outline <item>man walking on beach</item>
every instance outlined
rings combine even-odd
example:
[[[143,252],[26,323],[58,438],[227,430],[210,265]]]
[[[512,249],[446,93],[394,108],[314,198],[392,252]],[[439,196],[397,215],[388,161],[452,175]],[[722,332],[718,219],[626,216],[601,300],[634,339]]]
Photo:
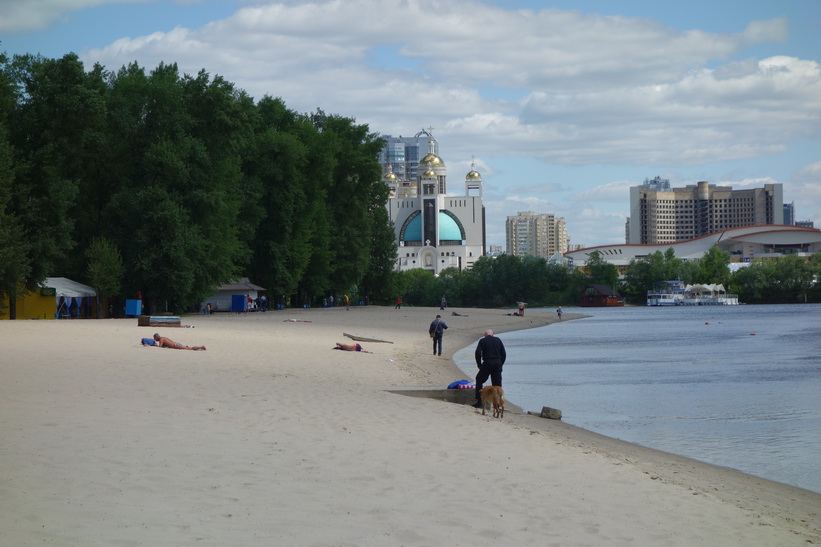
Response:
[[[429,328],[429,333],[433,342],[433,354],[436,355],[438,345],[438,355],[442,356],[443,331],[449,327],[441,320],[441,315],[436,315],[436,319],[431,324]]]
[[[481,394],[480,393],[485,381],[490,378],[493,386],[502,386],[502,369],[506,359],[506,352],[503,342],[498,338],[493,336],[493,330],[487,329],[483,337],[478,344],[475,351],[475,358],[477,366],[480,369],[475,378],[476,392],[476,402],[473,406],[476,408],[482,408]]]

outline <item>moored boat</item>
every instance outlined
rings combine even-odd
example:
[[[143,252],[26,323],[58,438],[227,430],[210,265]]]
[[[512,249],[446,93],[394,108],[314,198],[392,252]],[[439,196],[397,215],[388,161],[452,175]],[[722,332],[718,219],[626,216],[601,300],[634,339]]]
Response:
[[[685,285],[680,281],[665,281],[656,284],[655,289],[647,292],[647,306],[679,306],[702,305],[739,305],[738,296],[734,294],[727,294],[722,284],[701,284]]]

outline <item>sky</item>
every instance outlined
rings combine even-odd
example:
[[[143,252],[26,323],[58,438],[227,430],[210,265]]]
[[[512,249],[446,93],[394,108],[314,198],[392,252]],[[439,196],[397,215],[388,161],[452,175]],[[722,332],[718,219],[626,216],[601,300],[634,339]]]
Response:
[[[352,118],[380,135],[411,136],[430,127],[448,170],[449,193],[463,196],[463,179],[474,163],[484,182],[488,245],[505,245],[505,219],[523,210],[565,217],[572,245],[591,246],[624,243],[630,188],[659,175],[678,188],[704,180],[737,189],[782,183],[785,203],[794,203],[797,220],[811,220],[821,228],[821,3],[817,0],[693,0],[686,2],[579,0],[219,0],[0,0],[0,52],[57,58],[76,52],[89,71],[96,62],[113,71],[134,62],[150,72],[161,63],[176,63],[181,73],[219,75],[257,100],[265,96],[280,97],[292,111],[307,113],[317,111]]]

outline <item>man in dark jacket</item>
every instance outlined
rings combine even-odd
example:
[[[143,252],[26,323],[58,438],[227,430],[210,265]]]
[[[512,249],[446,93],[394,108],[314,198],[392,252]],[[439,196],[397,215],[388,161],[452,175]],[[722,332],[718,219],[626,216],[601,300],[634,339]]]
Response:
[[[480,369],[475,378],[476,392],[476,402],[473,406],[477,408],[482,408],[481,396],[480,393],[485,381],[490,378],[493,386],[502,386],[502,369],[506,359],[506,352],[503,342],[498,338],[493,336],[493,330],[487,329],[484,336],[479,342],[475,351],[475,358],[477,366]]]
[[[438,345],[438,355],[442,356],[443,331],[449,327],[441,320],[441,315],[436,315],[436,319],[431,324],[429,328],[429,333],[433,342],[433,354],[436,355]]]

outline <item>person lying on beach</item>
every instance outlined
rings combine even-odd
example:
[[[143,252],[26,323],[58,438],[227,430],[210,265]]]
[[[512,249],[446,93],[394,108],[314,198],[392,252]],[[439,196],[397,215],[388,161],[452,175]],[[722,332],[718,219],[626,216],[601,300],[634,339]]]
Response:
[[[192,347],[173,341],[166,337],[162,337],[156,332],[153,337],[159,347],[163,347],[175,349],[192,350],[198,351],[201,350],[206,350],[206,346],[196,346]]]
[[[366,353],[374,353],[371,351],[365,350],[360,344],[356,343],[336,343],[336,347],[332,349],[348,351],[354,351]]]

